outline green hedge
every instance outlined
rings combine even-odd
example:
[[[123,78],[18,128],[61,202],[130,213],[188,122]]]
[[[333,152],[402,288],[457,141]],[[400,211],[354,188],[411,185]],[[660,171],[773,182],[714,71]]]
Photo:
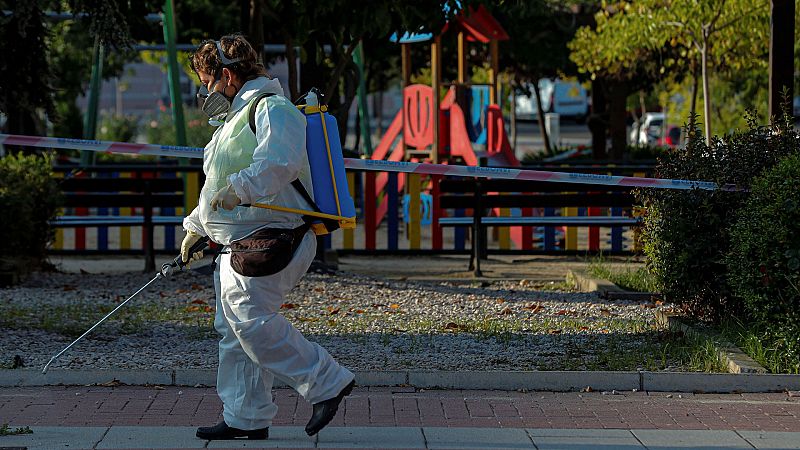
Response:
[[[48,224],[49,220],[54,217],[61,203],[62,195],[59,187],[51,175],[51,156],[12,154],[0,159],[0,202],[3,206],[3,225],[0,229],[0,255],[5,259],[24,258],[36,265],[44,261],[48,244],[52,241],[53,233]]]
[[[728,281],[737,297],[742,299],[748,317],[760,323],[768,323],[774,332],[793,337],[793,351],[800,356],[800,253],[800,155],[793,155],[783,160],[775,167],[767,171],[753,183],[751,195],[744,207],[739,211],[730,229],[731,250],[726,260],[729,271]]]
[[[645,208],[641,238],[649,269],[653,272],[665,297],[671,301],[684,304],[691,313],[700,318],[716,320],[730,313],[737,314],[743,311],[742,301],[732,293],[725,257],[730,251],[730,224],[736,220],[736,214],[748,198],[748,192],[639,189],[634,193]],[[696,120],[692,119],[687,127],[687,145],[685,149],[671,150],[658,160],[657,177],[711,181],[721,185],[732,184],[748,190],[755,177],[765,169],[775,166],[781,159],[800,151],[800,139],[788,123],[771,128],[757,126],[751,117],[748,130],[713,138],[710,146],[706,145]]]

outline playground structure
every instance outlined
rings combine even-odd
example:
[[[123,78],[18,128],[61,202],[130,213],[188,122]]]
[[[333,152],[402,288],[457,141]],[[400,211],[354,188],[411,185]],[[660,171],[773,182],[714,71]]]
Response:
[[[519,166],[508,139],[499,101],[498,64],[499,41],[508,39],[508,35],[489,13],[481,7],[475,10],[464,11],[446,25],[438,35],[406,35],[398,39],[403,57],[403,105],[370,158],[375,161],[416,161],[452,165],[510,167]],[[333,238],[325,237],[326,246],[346,251],[405,251],[423,251],[423,225],[425,226],[424,247],[434,252],[464,252],[468,229],[453,227],[453,241],[444,238],[440,218],[474,217],[476,210],[470,207],[450,209],[441,205],[439,187],[445,176],[347,170],[351,197],[363,197],[358,230],[343,230]],[[137,252],[149,242],[150,252],[172,252],[179,242],[180,228],[171,223],[195,205],[202,174],[182,164],[178,167],[131,168],[119,167],[112,171],[105,167],[83,165],[84,171],[70,176],[76,177],[143,178],[177,177],[184,180],[184,206],[156,206],[151,213],[157,229],[137,226],[137,217],[147,215],[147,208],[119,204],[98,206],[76,199],[82,205],[66,209],[63,214],[79,216],[79,222],[59,225],[53,250],[87,252]],[[557,252],[578,250],[577,228],[573,226],[504,226],[493,229],[500,250]],[[509,221],[530,216],[582,216],[605,215],[604,208],[572,206],[541,208],[519,207],[513,197],[536,195],[540,192],[521,192],[514,189],[499,194],[511,200],[512,206],[489,207],[488,216]],[[467,57],[469,42],[488,45],[490,56],[489,83],[468,83]],[[431,53],[431,85],[411,84],[411,44],[430,41]],[[457,80],[442,84],[441,39],[446,32],[457,33],[458,55]],[[588,250],[624,251],[621,226],[610,229],[610,247],[600,245],[598,227],[589,229]],[[378,228],[382,223],[386,229],[386,244],[377,245]],[[591,173],[611,173],[613,168],[591,168]],[[618,217],[623,212],[618,208],[609,213]],[[98,224],[94,219],[110,222]]]

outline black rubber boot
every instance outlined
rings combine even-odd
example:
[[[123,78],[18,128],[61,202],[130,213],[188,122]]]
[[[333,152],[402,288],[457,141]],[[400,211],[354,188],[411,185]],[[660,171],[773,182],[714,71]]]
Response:
[[[268,427],[254,430],[243,430],[236,428],[230,427],[223,421],[212,427],[198,427],[196,434],[197,437],[205,440],[231,440],[239,438],[244,438],[252,440],[263,440],[268,438]]]
[[[355,385],[355,381],[351,381],[336,397],[320,402],[314,404],[313,409],[312,416],[305,428],[306,433],[310,436],[313,436],[330,423],[335,416],[339,405],[345,396],[349,395]]]

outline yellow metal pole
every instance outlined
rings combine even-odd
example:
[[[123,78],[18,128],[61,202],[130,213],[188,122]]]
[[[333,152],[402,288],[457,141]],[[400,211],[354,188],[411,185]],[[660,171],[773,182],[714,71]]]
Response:
[[[467,45],[466,38],[463,32],[458,32],[457,43],[458,63],[457,82],[461,84],[465,83],[467,78],[466,69],[467,60],[466,57]]]
[[[490,41],[491,67],[489,75],[489,81],[491,85],[490,90],[490,104],[497,104],[498,90],[499,53],[499,42],[494,39]]]
[[[441,38],[437,35],[431,45],[431,72],[433,96],[433,115],[432,119],[433,127],[433,139],[431,159],[435,165],[439,162],[438,157],[439,151],[438,146],[439,142],[439,115],[440,99],[439,95],[441,79]]]

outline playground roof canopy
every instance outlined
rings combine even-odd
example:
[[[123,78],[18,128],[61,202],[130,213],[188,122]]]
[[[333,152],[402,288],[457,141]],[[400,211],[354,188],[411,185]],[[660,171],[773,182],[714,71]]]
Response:
[[[456,31],[460,31],[464,32],[468,41],[479,42],[486,44],[493,40],[508,40],[509,36],[500,24],[482,4],[476,9],[469,7],[468,11],[463,10],[451,21],[447,23],[439,34],[443,34],[452,29]],[[407,32],[399,37],[395,34],[391,35],[390,41],[398,43],[414,43],[428,41],[433,37],[433,33],[415,33]]]

